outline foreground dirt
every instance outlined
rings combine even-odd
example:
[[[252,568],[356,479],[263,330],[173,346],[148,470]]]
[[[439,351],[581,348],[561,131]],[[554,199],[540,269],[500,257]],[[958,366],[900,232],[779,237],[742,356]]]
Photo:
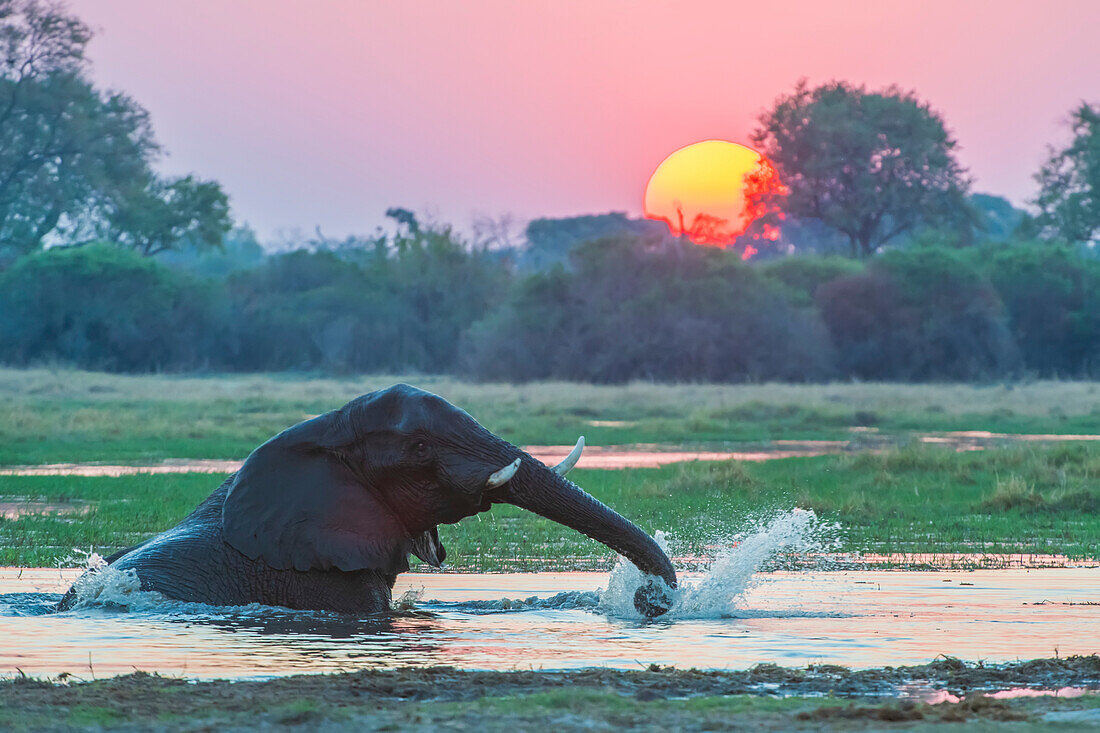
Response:
[[[1100,726],[1100,695],[995,699],[981,692],[1023,687],[1052,690],[1069,687],[1100,691],[1100,658],[1095,655],[982,667],[947,658],[917,667],[852,671],[844,667],[818,666],[798,670],[763,664],[746,671],[703,671],[653,667],[636,671],[593,669],[569,672],[479,672],[440,668],[285,677],[266,681],[197,682],[138,673],[97,681],[15,679],[0,682],[0,729],[20,730],[129,729],[190,730],[292,728],[331,730],[400,730],[429,728],[516,731],[551,725],[558,730],[702,730],[754,726],[765,729],[879,729],[886,726],[917,728],[1015,721],[1018,729]],[[917,689],[927,693],[943,689],[962,701],[932,705],[899,696]]]

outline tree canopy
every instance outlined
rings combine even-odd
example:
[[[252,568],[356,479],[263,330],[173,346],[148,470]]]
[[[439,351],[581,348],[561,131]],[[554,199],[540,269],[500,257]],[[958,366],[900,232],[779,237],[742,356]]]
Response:
[[[184,238],[197,244],[220,243],[221,236],[229,227],[227,202],[218,184],[187,178],[163,181],[150,168],[159,151],[145,109],[124,94],[99,90],[88,80],[85,48],[92,35],[88,27],[57,4],[35,0],[0,0],[0,134],[0,261],[40,248],[51,234],[59,244],[73,244],[108,237],[148,254],[179,246]]]
[[[779,98],[773,108],[760,116],[760,125],[751,139],[774,164],[789,192],[781,206],[789,216],[818,220],[846,236],[853,256],[868,256],[897,236],[923,226],[939,226],[966,222],[967,212],[965,197],[969,182],[955,158],[956,141],[949,134],[941,117],[913,94],[893,87],[875,93],[843,82],[832,82],[812,89],[802,80],[791,94]]]

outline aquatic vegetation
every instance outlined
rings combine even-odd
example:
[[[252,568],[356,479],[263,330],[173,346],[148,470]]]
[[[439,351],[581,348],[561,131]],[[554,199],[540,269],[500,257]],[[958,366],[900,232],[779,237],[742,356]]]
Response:
[[[1000,554],[1062,555],[1071,560],[1100,559],[1100,512],[1093,510],[1100,492],[1100,443],[1074,445],[1024,444],[962,453],[936,445],[918,444],[880,452],[778,460],[764,463],[710,462],[676,464],[657,469],[577,470],[578,481],[594,496],[613,506],[648,532],[665,531],[678,558],[708,563],[734,540],[731,536],[756,521],[796,507],[813,511],[821,520],[839,525],[832,550],[842,555],[939,556],[970,552],[976,558],[961,565],[997,566]],[[132,545],[175,524],[224,477],[216,474],[167,474],[117,477],[0,476],[0,503],[11,495],[46,502],[76,502],[89,507],[83,515],[30,515],[0,522],[0,565],[51,566],[67,558],[75,547],[107,553]],[[616,559],[605,547],[530,514],[501,504],[480,518],[440,529],[457,570],[611,569]],[[768,567],[803,565],[814,553],[779,553]],[[876,562],[898,564],[897,557]]]

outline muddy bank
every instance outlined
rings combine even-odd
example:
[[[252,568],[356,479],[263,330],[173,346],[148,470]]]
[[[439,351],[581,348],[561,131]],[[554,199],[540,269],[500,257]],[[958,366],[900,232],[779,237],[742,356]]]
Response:
[[[834,666],[812,666],[801,670],[762,664],[745,671],[701,671],[654,667],[632,671],[593,669],[570,672],[477,672],[438,668],[285,677],[262,682],[193,682],[138,673],[97,681],[15,679],[0,682],[0,724],[25,729],[67,729],[123,726],[192,729],[216,725],[252,728],[295,726],[340,729],[434,727],[443,722],[485,730],[520,729],[535,722],[550,720],[561,730],[608,730],[625,726],[647,729],[703,729],[735,713],[742,724],[753,720],[767,728],[845,728],[870,721],[947,723],[971,720],[1098,723],[1100,697],[1089,692],[1100,690],[1100,657],[1088,656],[981,667],[945,657],[921,666],[856,671]],[[995,699],[982,692],[1020,687],[1052,689],[1075,687],[1083,693],[1069,699],[1056,696]],[[962,701],[936,704],[923,703],[929,690],[948,690]]]

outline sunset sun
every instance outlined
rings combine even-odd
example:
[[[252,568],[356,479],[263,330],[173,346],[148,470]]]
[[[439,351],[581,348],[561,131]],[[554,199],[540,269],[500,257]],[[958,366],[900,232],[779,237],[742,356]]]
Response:
[[[680,148],[664,159],[651,176],[645,191],[644,211],[647,218],[665,221],[674,235],[686,235],[693,243],[723,247],[732,244],[762,212],[758,195],[780,186],[774,169],[764,156],[745,146],[721,140],[707,140]]]

